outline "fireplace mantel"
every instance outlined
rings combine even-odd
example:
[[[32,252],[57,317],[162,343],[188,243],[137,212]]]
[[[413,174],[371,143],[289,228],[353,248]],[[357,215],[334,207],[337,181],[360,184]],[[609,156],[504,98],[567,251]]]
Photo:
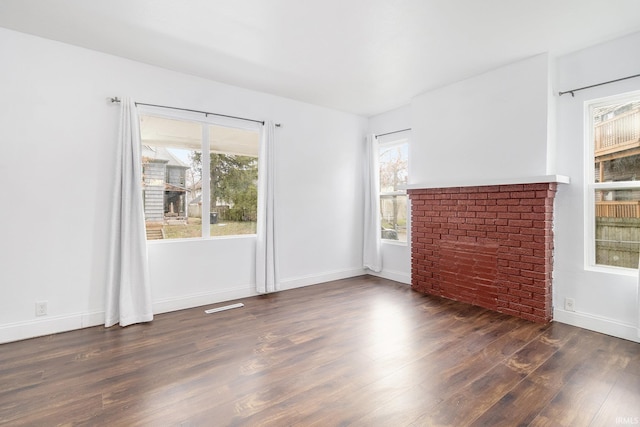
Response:
[[[441,188],[466,187],[492,186],[497,185],[529,184],[544,183],[552,183],[569,184],[571,179],[567,176],[561,175],[544,175],[540,176],[520,177],[505,178],[485,179],[481,178],[457,181],[453,180],[439,181],[411,184],[407,185],[406,189],[411,190],[418,189]]]

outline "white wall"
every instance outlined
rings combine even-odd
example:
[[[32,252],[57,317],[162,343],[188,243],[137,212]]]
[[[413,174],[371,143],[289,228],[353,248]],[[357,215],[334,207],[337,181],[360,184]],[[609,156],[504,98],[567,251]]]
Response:
[[[408,284],[411,284],[411,272],[410,233],[407,244],[390,243],[383,240],[382,247],[382,264],[383,270],[379,273],[370,273],[386,278]],[[411,115],[410,106],[408,105],[369,118],[369,132],[377,135],[411,128]],[[413,143],[410,139],[409,148],[409,157],[412,157]],[[412,173],[410,169],[409,173],[410,177]],[[410,221],[407,228],[410,229]]]
[[[230,86],[128,60],[35,37],[0,29],[0,179],[4,203],[0,209],[2,267],[0,271],[0,342],[99,324],[103,321],[103,310],[112,177],[119,108],[105,101],[108,96],[130,96],[141,102],[168,105],[281,122],[284,126],[277,131],[277,243],[280,278],[283,289],[361,274],[362,142],[368,120],[358,116]],[[255,237],[235,239],[149,243],[149,251],[154,311],[159,312],[253,295]],[[48,316],[35,318],[34,302],[48,300]]]
[[[616,274],[606,270],[596,271],[585,269],[584,212],[584,188],[585,178],[584,161],[587,145],[584,135],[584,102],[640,89],[640,79],[636,78],[577,92],[574,98],[567,94],[557,98],[557,168],[571,177],[571,185],[561,187],[556,200],[554,277],[554,316],[556,320],[632,340],[639,341],[635,327],[637,320],[638,277],[635,271]],[[640,67],[640,56],[635,54],[640,43],[640,32],[636,34],[580,51],[557,59],[556,92],[568,90],[637,74]],[[564,298],[573,298],[575,302],[575,312],[564,311]]]
[[[413,99],[411,106],[412,115],[413,141],[410,162],[410,184],[435,183],[445,181],[449,183],[459,182],[469,184],[481,178],[485,180],[538,176],[554,173],[548,165],[549,73],[549,57],[545,54],[541,54],[418,96]]]

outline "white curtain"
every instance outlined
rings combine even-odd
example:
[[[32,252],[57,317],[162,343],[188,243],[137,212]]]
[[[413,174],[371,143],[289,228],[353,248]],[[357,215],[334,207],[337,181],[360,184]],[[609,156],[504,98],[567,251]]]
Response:
[[[108,264],[105,327],[109,327],[118,323],[122,326],[149,321],[153,319],[147,257],[147,252],[142,194],[141,154],[139,124],[135,103],[131,99],[123,98],[120,105],[121,109],[119,137],[117,148],[117,164],[114,176],[113,212],[110,234],[110,248]]]
[[[366,136],[366,156],[364,164],[364,219],[363,252],[363,267],[375,272],[380,272],[382,268],[381,237],[380,206],[379,197],[380,190],[377,140],[374,134]]]
[[[638,312],[637,325],[637,334],[640,339],[640,273],[639,275],[638,287],[637,294],[637,308]]]
[[[275,243],[274,193],[275,169],[275,126],[273,122],[269,121],[264,124],[259,150],[258,181],[258,203],[256,265],[256,289],[258,293],[276,292],[279,288],[277,281],[277,263]]]

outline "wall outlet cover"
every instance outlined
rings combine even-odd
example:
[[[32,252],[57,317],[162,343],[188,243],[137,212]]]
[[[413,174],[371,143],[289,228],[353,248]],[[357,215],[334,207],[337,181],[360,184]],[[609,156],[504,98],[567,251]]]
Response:
[[[573,298],[565,298],[565,310],[568,311],[575,311],[575,302]]]
[[[47,302],[45,301],[40,301],[35,303],[35,312],[36,316],[43,316],[47,315]]]

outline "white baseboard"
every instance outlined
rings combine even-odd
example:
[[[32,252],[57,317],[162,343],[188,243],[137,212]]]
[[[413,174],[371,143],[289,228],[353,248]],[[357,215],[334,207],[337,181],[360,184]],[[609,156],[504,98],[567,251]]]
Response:
[[[105,321],[105,311],[96,311],[98,312],[83,313],[81,316],[81,324],[82,324],[81,328],[96,326],[100,325],[104,325]]]
[[[49,316],[37,319],[7,324],[0,326],[0,344],[80,329],[104,324],[105,318],[104,310],[95,312],[75,313],[58,316]],[[258,295],[253,284],[196,294],[187,295],[159,300],[153,302],[153,314],[158,314],[250,297]],[[285,280],[281,282],[280,290],[292,289],[366,274],[362,269],[347,270],[335,271],[318,275],[312,275]]]
[[[407,273],[397,271],[389,270],[384,270],[378,273],[370,271],[368,271],[367,274],[374,276],[383,278],[406,284],[411,285],[411,275]]]
[[[104,324],[105,314],[101,311],[95,311],[42,318],[9,324],[0,326],[0,344]],[[157,314],[249,297],[257,295],[254,284],[237,287],[161,300],[153,302],[153,312]],[[621,323],[615,320],[577,312],[571,312],[556,308],[553,315],[555,321],[636,342],[640,342],[636,326],[631,324]],[[349,269],[314,275],[304,276],[283,280],[280,285],[281,291],[369,274],[403,283],[410,284],[410,276],[400,272],[388,271],[373,274],[360,269]]]
[[[311,275],[288,279],[280,281],[279,288],[282,291],[302,287],[324,283],[337,280],[360,276],[367,273],[361,268],[351,269],[335,271],[316,275]]]
[[[43,318],[8,324],[0,326],[0,344],[15,341],[78,329],[88,326],[94,325],[83,325],[83,322],[87,320],[85,315],[81,313],[74,313],[72,314]]]
[[[567,324],[589,330],[624,339],[635,342],[640,342],[636,326],[631,324],[621,323],[615,320],[583,313],[566,311],[555,307],[554,312],[554,321]]]
[[[59,316],[51,316],[20,322],[0,326],[0,344],[80,329],[105,324],[105,314],[103,310],[98,312],[76,313]],[[257,295],[254,285],[246,285],[241,287],[219,290],[211,292],[183,296],[161,300],[153,302],[153,314],[158,314],[227,301],[240,298],[244,298]]]
[[[196,307],[208,305],[238,299],[250,297],[258,295],[255,289],[255,285],[251,284],[238,287],[230,288],[203,293],[188,295],[156,301],[153,304],[153,313],[157,314],[181,310]]]

